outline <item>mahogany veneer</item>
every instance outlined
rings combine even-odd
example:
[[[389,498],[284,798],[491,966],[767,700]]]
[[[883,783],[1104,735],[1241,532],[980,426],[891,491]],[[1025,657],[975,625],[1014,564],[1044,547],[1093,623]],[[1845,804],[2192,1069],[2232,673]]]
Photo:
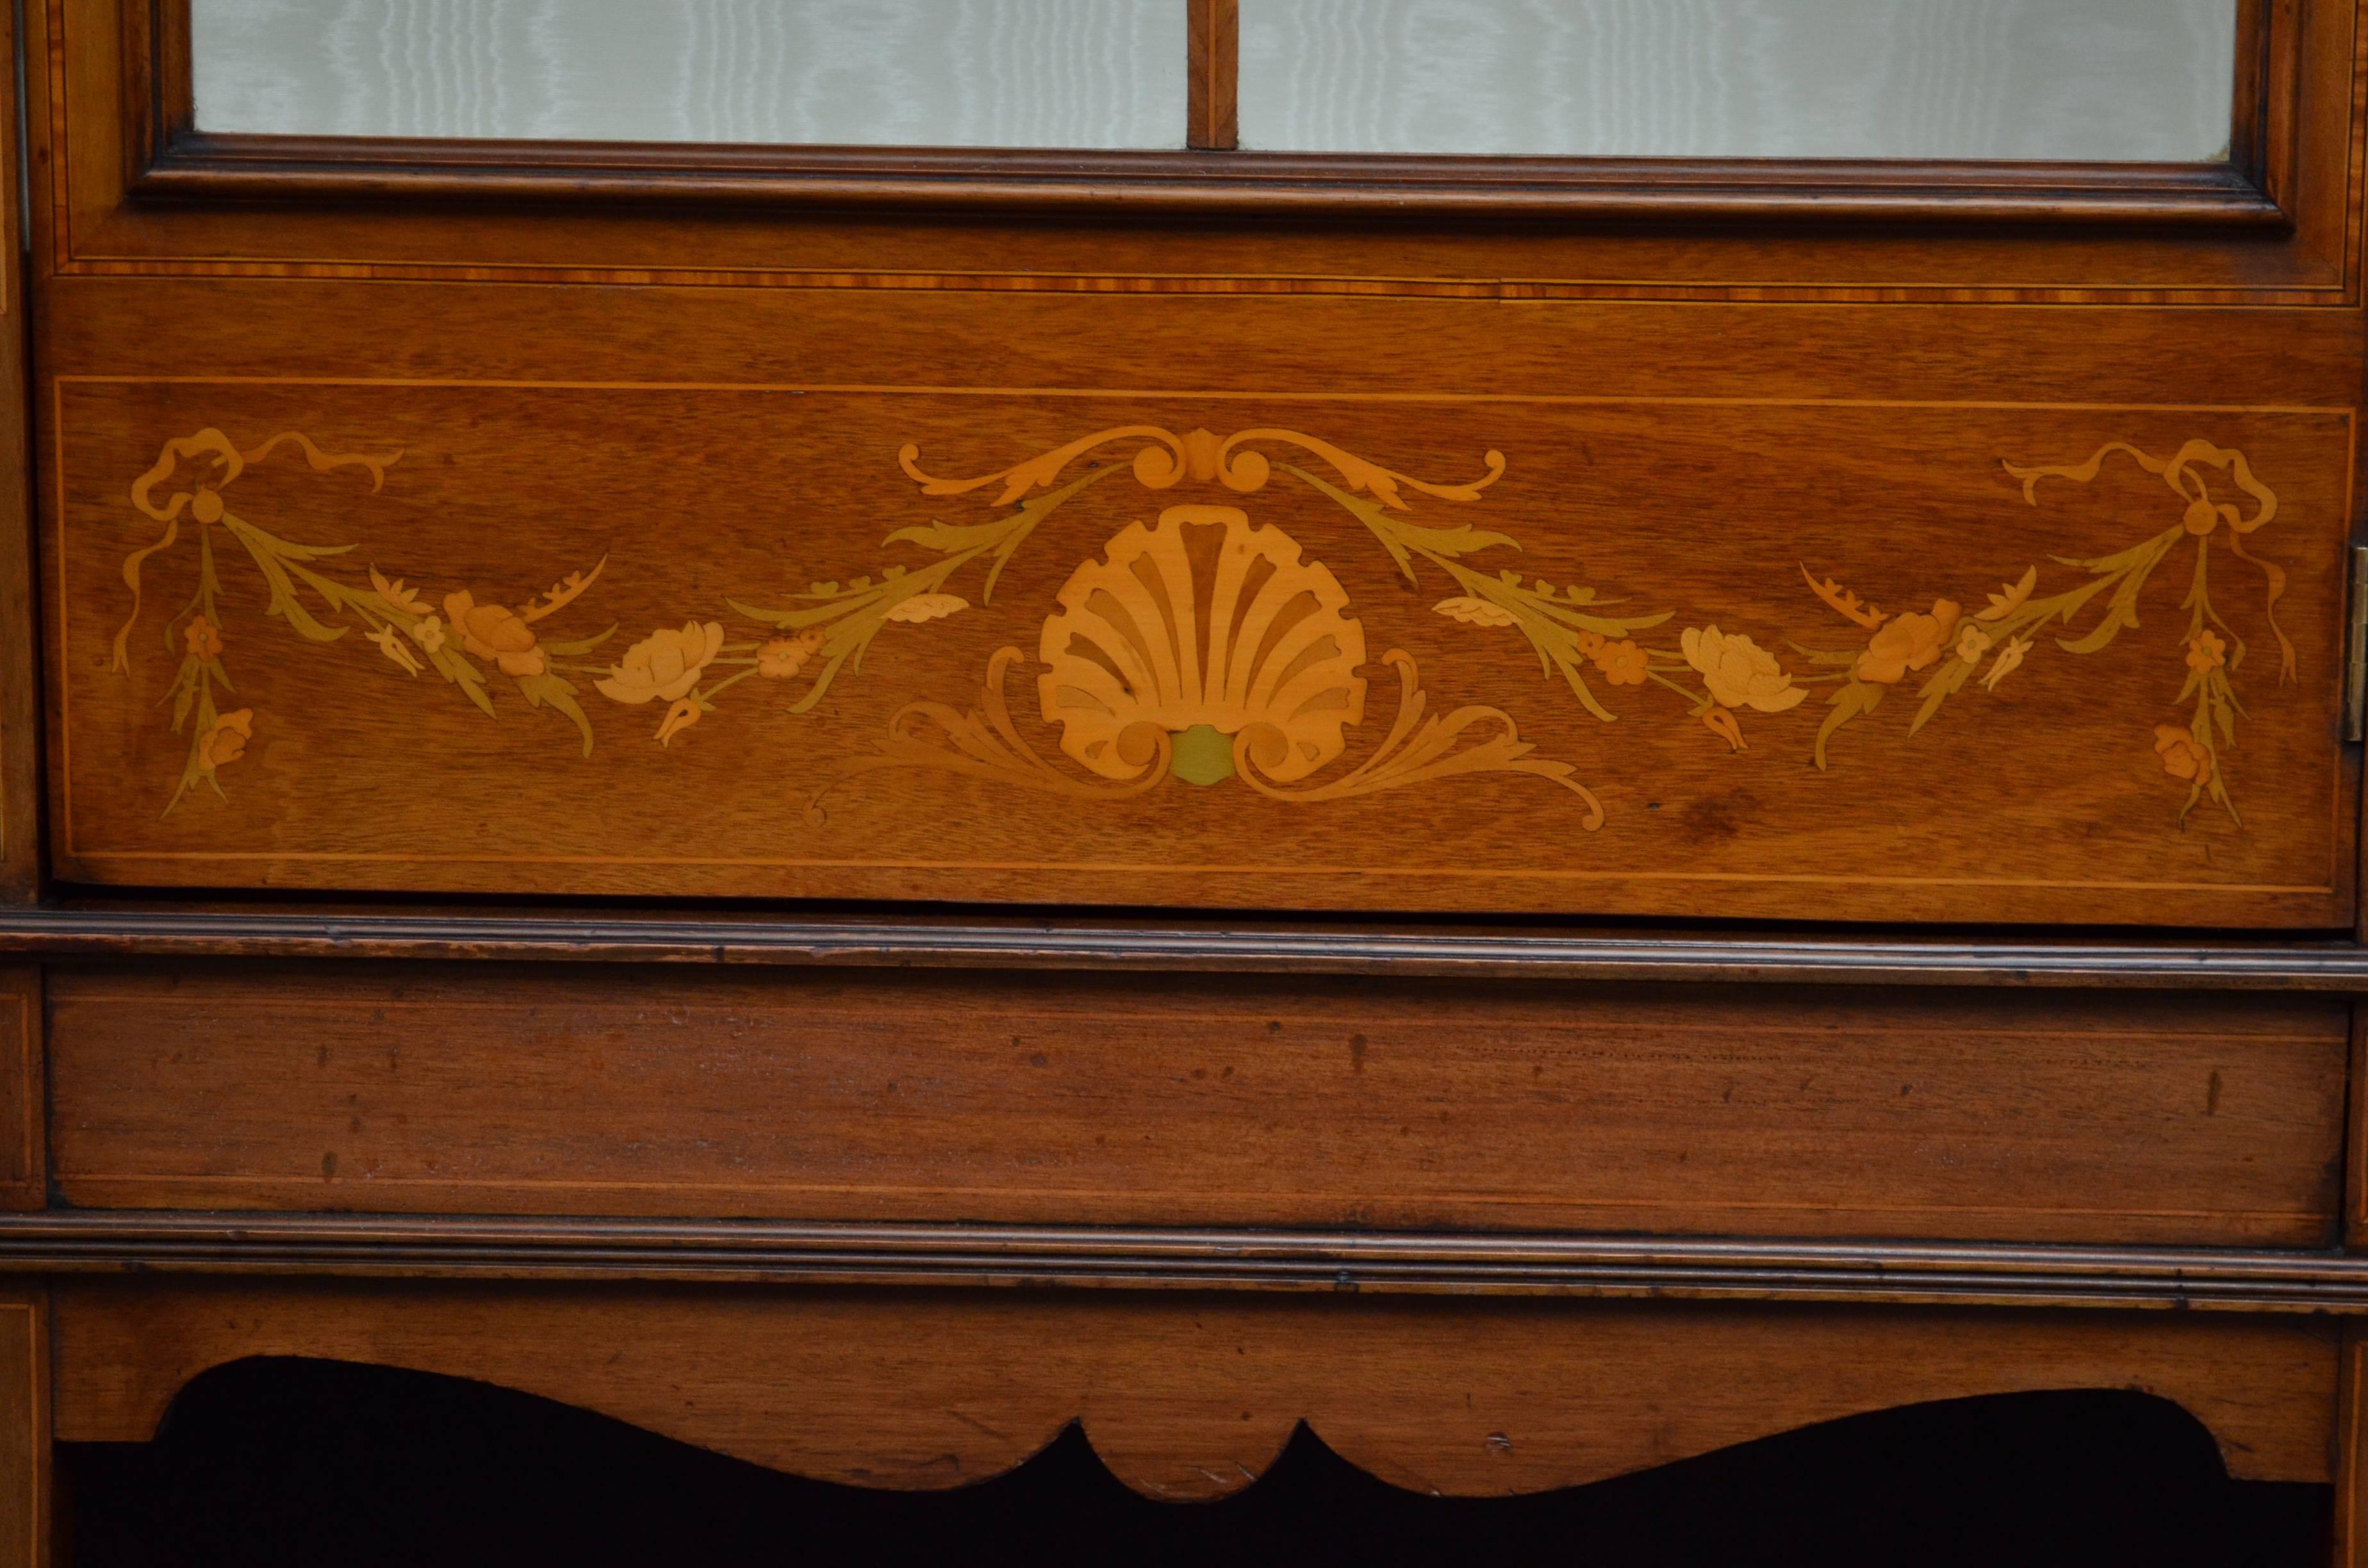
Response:
[[[1243,982],[800,974],[745,978],[675,971],[606,974],[478,969],[54,971],[50,987],[53,1183],[75,1207],[338,1210],[1026,1222],[1602,1231],[2320,1246],[2333,1233],[2350,1015],[2337,1004],[1843,993],[1813,1001],[1770,992]],[[199,1108],[205,1136],[176,1137]]]

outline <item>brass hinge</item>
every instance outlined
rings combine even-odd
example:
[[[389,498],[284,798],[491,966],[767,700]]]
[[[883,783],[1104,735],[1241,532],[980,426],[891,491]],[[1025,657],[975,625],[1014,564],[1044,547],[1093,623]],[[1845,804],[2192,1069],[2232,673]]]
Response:
[[[2344,735],[2346,742],[2358,743],[2368,738],[2368,544],[2352,547],[2344,698]]]

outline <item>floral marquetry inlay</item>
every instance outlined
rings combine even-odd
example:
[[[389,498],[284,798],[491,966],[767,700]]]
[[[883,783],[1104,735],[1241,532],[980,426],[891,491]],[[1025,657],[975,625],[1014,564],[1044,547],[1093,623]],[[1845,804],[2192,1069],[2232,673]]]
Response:
[[[2296,653],[2275,618],[2286,574],[2248,545],[2278,514],[2278,498],[2240,452],[2195,439],[2165,458],[2117,442],[2066,466],[2005,464],[2034,507],[2052,486],[2089,485],[2117,460],[2162,479],[2176,518],[2113,552],[2006,563],[1975,593],[1950,581],[1860,583],[1843,561],[1784,564],[1816,631],[1758,620],[1750,605],[1658,608],[1650,583],[1624,585],[1621,600],[1497,563],[1522,548],[1512,536],[1417,508],[1480,505],[1508,466],[1491,450],[1477,480],[1422,481],[1297,431],[1253,427],[1227,437],[1144,425],[1108,428],[977,479],[934,478],[908,445],[898,461],[926,497],[978,497],[988,516],[894,528],[872,572],[787,591],[735,587],[711,605],[666,606],[630,641],[589,607],[629,584],[623,541],[545,587],[446,580],[429,562],[370,562],[353,542],[296,543],[232,510],[234,487],[256,466],[284,457],[382,489],[402,453],[328,450],[293,431],[244,449],[218,428],[168,441],[129,498],[163,533],[123,561],[131,609],[112,653],[127,670],[148,584],[176,567],[188,592],[161,630],[178,670],[165,699],[187,747],[164,810],[222,782],[275,716],[237,699],[232,669],[252,652],[225,617],[223,573],[242,559],[268,593],[263,608],[307,643],[367,642],[393,676],[437,678],[496,722],[508,694],[572,725],[584,757],[595,752],[597,710],[643,710],[643,734],[665,747],[708,743],[707,718],[763,691],[781,718],[814,713],[843,678],[895,679],[895,639],[958,635],[1050,518],[1121,472],[1155,494],[1198,483],[1246,498],[1285,480],[1349,521],[1460,640],[1518,638],[1570,711],[1606,725],[1674,697],[1702,743],[1725,756],[1767,744],[1762,730],[1791,725],[1803,765],[1832,768],[1839,734],[1911,687],[1914,736],[1958,699],[1992,699],[2041,655],[2098,656],[2137,624],[2152,577],[2174,560],[2189,563],[2179,663],[2152,699],[2134,686],[2127,742],[2186,795],[2180,817],[2207,799],[2237,819],[2228,760],[2244,710],[2237,690],[2249,644],[2213,596],[2215,554],[2260,580],[2259,634],[2276,642],[2280,680],[2296,680]],[[1238,506],[1190,503],[1128,522],[1075,566],[1043,609],[1034,645],[987,652],[969,706],[920,692],[866,749],[823,761],[805,815],[820,824],[823,801],[886,769],[928,769],[1094,803],[1167,787],[1245,789],[1276,801],[1314,804],[1485,775],[1522,775],[1565,790],[1572,826],[1600,828],[1605,812],[1571,762],[1539,756],[1506,710],[1470,704],[1435,712],[1411,653],[1373,642],[1347,558],[1314,560],[1299,539]],[[1396,677],[1390,725],[1372,733],[1368,685],[1383,670]],[[1136,449],[1124,468],[1094,460],[1112,445]],[[1012,683],[1024,673],[1035,699],[1013,710]]]

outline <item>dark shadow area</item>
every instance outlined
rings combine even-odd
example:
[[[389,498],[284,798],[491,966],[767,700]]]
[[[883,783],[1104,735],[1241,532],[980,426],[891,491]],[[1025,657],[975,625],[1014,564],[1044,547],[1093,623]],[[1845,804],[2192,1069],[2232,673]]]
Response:
[[[1257,1565],[1353,1562],[1669,1564],[1949,1565],[2148,1563],[2153,1568],[2322,1568],[2331,1488],[2228,1482],[2207,1432],[2177,1406],[2138,1393],[2088,1392],[1975,1399],[1860,1416],[1577,1490],[1504,1500],[1433,1499],[1392,1488],[1349,1466],[1304,1428],[1260,1483],[1222,1504],[1173,1506],[1139,1498],[1108,1474],[1076,1427],[1017,1471],[954,1493],[884,1494],[785,1477],[533,1397],[473,1383],[372,1367],[258,1359],[216,1369],[184,1390],[154,1444],[62,1447],[75,1568],[567,1563],[1083,1563]]]

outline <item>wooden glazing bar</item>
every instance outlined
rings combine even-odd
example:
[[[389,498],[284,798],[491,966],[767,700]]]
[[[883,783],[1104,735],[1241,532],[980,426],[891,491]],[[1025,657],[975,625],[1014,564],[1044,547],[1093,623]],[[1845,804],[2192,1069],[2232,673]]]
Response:
[[[1237,146],[1238,51],[1238,0],[1189,0],[1189,120],[1187,146],[1198,150],[1232,150]]]

